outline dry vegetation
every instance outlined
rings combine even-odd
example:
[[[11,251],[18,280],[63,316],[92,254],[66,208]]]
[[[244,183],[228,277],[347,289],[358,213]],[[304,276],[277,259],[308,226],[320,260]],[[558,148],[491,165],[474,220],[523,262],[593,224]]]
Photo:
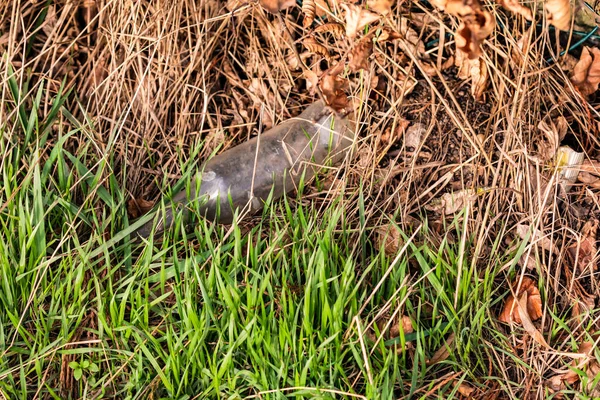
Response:
[[[61,145],[75,155],[86,149],[80,160],[90,168],[100,166],[94,184],[107,187],[112,179],[124,190],[120,208],[131,200],[155,201],[189,169],[199,165],[215,151],[223,151],[300,112],[305,106],[321,96],[338,108],[354,108],[359,125],[355,154],[340,170],[306,191],[306,201],[323,212],[340,192],[348,227],[364,234],[393,259],[415,231],[414,242],[436,249],[454,245],[456,265],[465,265],[474,276],[457,276],[455,291],[447,293],[454,307],[472,280],[492,285],[493,297],[481,312],[497,336],[483,332],[480,344],[492,347],[476,365],[489,365],[489,371],[465,378],[441,368],[416,393],[396,392],[397,397],[436,396],[449,383],[462,396],[482,398],[541,398],[567,389],[600,397],[592,382],[600,367],[595,359],[599,337],[596,229],[600,215],[599,106],[596,94],[600,77],[599,37],[593,36],[565,56],[561,52],[582,38],[548,26],[569,30],[573,14],[550,14],[558,2],[548,1],[521,10],[517,1],[483,3],[369,0],[365,5],[319,0],[303,4],[262,2],[274,15],[257,3],[239,0],[173,1],[90,0],[53,2],[4,0],[0,6],[0,68],[2,83],[0,118],[3,136],[18,140],[18,108],[8,86],[12,69],[28,110],[42,84],[38,113],[40,121],[52,112],[53,98],[72,89],[63,106],[71,115],[62,114],[53,123],[40,157],[45,161],[64,133],[79,128]],[[370,326],[378,325],[388,339],[413,331],[409,320],[419,320],[396,301],[354,317],[346,338],[362,344],[365,337],[378,341]],[[365,388],[371,378],[368,361],[366,373],[353,375],[337,395],[355,393],[371,397]],[[80,396],[63,359],[63,371],[47,370],[76,396]],[[96,189],[85,193],[77,183],[73,185],[73,203],[84,204],[95,197]],[[95,332],[94,311],[87,313],[77,341],[83,341],[85,329]],[[429,365],[443,362],[449,355],[428,347]],[[0,357],[10,358],[10,340],[0,339]],[[415,289],[423,271],[408,278],[404,285]],[[106,205],[93,203],[99,221],[107,214]],[[107,240],[118,228],[105,226],[99,233]],[[456,346],[459,333],[444,337],[449,347]],[[377,291],[388,275],[367,285]],[[6,192],[0,199],[2,209],[11,201]],[[85,226],[77,234],[93,237]],[[493,346],[503,337],[503,352]],[[407,358],[421,350],[408,347]],[[485,271],[493,267],[496,272],[491,279]],[[410,378],[397,385],[410,388]],[[126,385],[119,377],[111,385]],[[589,32],[589,25],[574,28]]]

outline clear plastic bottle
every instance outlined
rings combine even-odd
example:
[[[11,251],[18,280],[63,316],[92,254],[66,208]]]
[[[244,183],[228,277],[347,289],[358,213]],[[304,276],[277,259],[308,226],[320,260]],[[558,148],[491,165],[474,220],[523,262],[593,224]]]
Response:
[[[298,116],[285,121],[260,135],[251,139],[212,158],[203,166],[199,187],[193,182],[188,190],[181,191],[172,198],[172,205],[168,206],[164,215],[156,226],[155,232],[161,232],[172,225],[176,212],[182,210],[184,223],[189,220],[191,210],[189,206],[194,199],[199,199],[199,212],[207,218],[220,223],[229,223],[233,221],[235,211],[249,208],[250,213],[260,210],[271,192],[274,200],[295,189],[303,176],[305,181],[310,180],[323,165],[336,166],[344,159],[354,140],[355,126],[350,116],[342,116],[319,101],[312,104]],[[151,221],[137,231],[138,235],[145,238],[149,236],[155,221]]]

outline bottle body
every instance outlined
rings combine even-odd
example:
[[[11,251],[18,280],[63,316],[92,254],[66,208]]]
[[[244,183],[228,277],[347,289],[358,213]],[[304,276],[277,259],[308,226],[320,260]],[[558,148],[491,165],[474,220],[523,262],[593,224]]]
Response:
[[[355,126],[348,117],[342,117],[319,101],[311,105],[297,117],[285,121],[266,132],[224,152],[210,159],[203,167],[199,186],[194,181],[188,190],[181,191],[172,198],[172,207],[167,207],[165,215],[156,227],[156,233],[170,227],[177,212],[182,210],[184,222],[188,220],[190,212],[189,206],[193,200],[198,200],[200,214],[211,220],[221,223],[232,223],[236,210],[248,210],[253,213],[261,209],[265,201],[271,194],[276,199],[295,189],[302,178],[306,181],[312,178],[323,165],[335,166],[344,159],[353,142]],[[138,236],[148,237],[152,229],[152,223],[148,223],[138,230]]]

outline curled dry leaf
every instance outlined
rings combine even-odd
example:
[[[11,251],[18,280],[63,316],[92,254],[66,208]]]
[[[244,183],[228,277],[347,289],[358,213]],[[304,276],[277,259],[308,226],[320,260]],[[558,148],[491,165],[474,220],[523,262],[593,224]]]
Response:
[[[465,16],[457,31],[455,38],[457,48],[467,53],[470,59],[477,59],[481,54],[481,44],[493,31],[495,27],[495,20],[491,13],[487,11],[479,9],[475,13]]]
[[[328,106],[339,112],[343,111],[348,107],[349,103],[345,90],[348,86],[348,80],[326,72],[318,84]]]
[[[333,34],[333,35],[341,37],[345,34],[345,30],[343,25],[342,25],[338,23],[333,22],[329,23],[326,23],[322,25],[317,26],[313,31],[313,33],[324,33],[328,32]]]
[[[318,74],[311,70],[305,70],[302,75],[306,80],[306,88],[312,93],[318,85],[319,83],[319,79]]]
[[[505,8],[516,14],[522,15],[528,20],[532,20],[533,17],[531,9],[525,6],[523,6],[519,0],[498,0],[498,3]]]
[[[582,229],[582,235],[578,242],[571,245],[568,249],[573,261],[577,266],[580,271],[584,271],[591,267],[592,272],[597,270],[597,265],[593,262],[597,252],[596,239],[598,227],[598,220],[593,220],[587,221]]]
[[[292,7],[296,4],[296,0],[259,0],[259,4],[267,11],[273,13],[277,13],[282,10]]]
[[[348,66],[352,72],[356,72],[362,69],[368,70],[369,66],[368,59],[372,53],[373,47],[373,43],[368,37],[361,40],[353,47],[348,56],[349,61]]]
[[[495,20],[491,13],[483,9],[481,3],[477,0],[464,1],[462,0],[432,0],[433,4],[450,14],[458,17],[462,20],[455,38],[457,47],[468,54],[469,58],[474,59],[478,58],[481,53],[480,45],[492,32],[495,26]]]
[[[390,13],[392,5],[394,4],[394,0],[367,0],[367,3],[369,10],[372,10],[380,14],[384,15]]]
[[[472,396],[474,391],[475,391],[475,388],[463,382],[464,383],[459,384],[457,390],[462,396],[466,397],[470,397]]]
[[[132,218],[136,218],[148,212],[154,206],[154,202],[151,201],[147,201],[143,199],[130,199],[127,203],[127,209],[128,215]]]
[[[571,80],[575,87],[577,87],[583,96],[588,96],[596,92],[600,83],[600,49],[584,47],[579,61],[575,66],[573,70]]]
[[[389,225],[378,228],[376,232],[376,243],[379,249],[383,246],[385,254],[389,256],[392,256],[396,254],[403,244],[403,240],[399,230],[394,224],[389,224]]]
[[[302,11],[304,15],[303,22],[303,27],[306,28],[311,26],[314,21],[315,17],[315,1],[313,0],[303,0],[302,3]]]
[[[577,177],[577,180],[592,187],[596,189],[600,189],[600,162],[593,160],[584,160],[580,167],[580,171]]]
[[[402,38],[401,34],[388,27],[382,27],[379,34],[376,39],[377,43],[382,43],[390,41],[393,41]]]
[[[401,332],[408,334],[414,332],[414,329],[410,317],[403,315],[396,324],[395,324],[390,328],[389,337],[392,338],[399,337]]]
[[[426,208],[432,211],[442,212],[446,215],[451,215],[464,208],[469,204],[473,203],[478,198],[478,192],[474,189],[465,189],[459,191],[446,193],[438,199],[434,199]]]
[[[541,247],[542,249],[550,251],[555,254],[560,254],[557,248],[552,241],[550,236],[544,235],[544,233],[538,229],[534,229],[529,236],[531,228],[529,224],[517,224],[516,229],[517,235],[523,240],[527,240],[528,236],[530,242],[535,244]]]
[[[489,82],[489,74],[485,62],[481,57],[474,59],[470,59],[466,53],[459,49],[457,49],[455,56],[455,64],[458,68],[458,77],[464,80],[471,79],[471,93],[475,99],[480,100]]]
[[[570,0],[544,0],[544,7],[547,13],[547,19],[550,24],[554,25],[557,29],[564,30],[569,30],[571,25],[572,13],[572,6]]]
[[[515,301],[515,297],[512,292],[508,297],[504,305],[503,310],[498,319],[502,322],[509,323],[512,321],[521,324],[523,323],[523,317],[533,321],[539,319],[542,315],[542,305],[541,296],[535,281],[528,277],[523,277],[521,285],[517,293],[518,280],[512,283],[513,290],[519,300],[526,299],[526,303],[521,308]],[[522,315],[520,308],[524,309],[527,315]]]
[[[568,125],[566,118],[560,116],[554,120],[547,114],[538,124],[538,128],[546,140],[541,144],[539,146],[539,156],[542,161],[547,161],[551,159],[555,156],[561,142],[567,133]]]
[[[450,353],[450,347],[454,341],[455,337],[455,333],[453,331],[448,337],[445,342],[434,354],[430,359],[426,360],[426,365],[430,366],[431,365],[438,363],[445,360],[449,357]]]
[[[593,383],[598,372],[600,372],[600,366],[597,359],[593,356],[594,342],[587,341],[580,344],[578,351],[583,357],[574,359],[571,364],[571,369],[564,373],[558,374],[549,379],[546,383],[547,386],[554,391],[561,391],[567,389],[567,385],[572,386],[580,380],[580,376],[577,370],[584,370],[589,379],[588,390],[595,399],[600,393],[597,387]]]
[[[379,20],[380,16],[359,6],[352,4],[344,4],[346,3],[340,5],[345,9],[346,31],[346,35],[350,38],[354,38],[360,30],[369,24]]]
[[[302,42],[304,46],[310,53],[316,54],[326,58],[329,58],[329,53],[326,47],[319,43],[313,38],[309,37],[305,39]]]

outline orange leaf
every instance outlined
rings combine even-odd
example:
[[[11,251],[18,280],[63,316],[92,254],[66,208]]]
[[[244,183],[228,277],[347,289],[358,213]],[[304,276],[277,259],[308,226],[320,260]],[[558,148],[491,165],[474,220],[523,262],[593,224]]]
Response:
[[[349,101],[345,91],[348,85],[348,80],[329,73],[324,75],[319,83],[322,93],[328,106],[339,112],[345,109],[348,105]]]
[[[596,91],[600,83],[600,49],[595,48],[591,48],[591,55],[590,52],[590,48],[584,47],[579,61],[575,66],[573,70],[571,80],[575,87],[577,87],[584,96],[588,96]]]
[[[535,281],[528,277],[524,277],[518,292],[514,294],[520,299],[522,293],[527,293],[527,299],[525,310],[528,315],[526,316],[532,321],[539,319],[542,315],[542,305],[541,296]],[[521,316],[519,305],[515,303],[515,297],[511,292],[506,301],[503,310],[498,319],[502,322],[509,323],[513,321],[520,324],[523,322]],[[515,291],[518,285],[518,280],[512,285]]]
[[[350,38],[356,37],[358,31],[359,31],[364,27],[369,24],[379,20],[380,16],[359,6],[352,4],[340,4],[346,11],[345,15],[346,25],[346,35]]]
[[[380,14],[384,15],[390,12],[391,10],[391,6],[395,3],[391,0],[367,0],[367,4],[370,10],[372,10]]]
[[[267,11],[273,13],[277,13],[282,10],[292,7],[296,4],[296,0],[259,0],[259,4]]]
[[[532,20],[532,12],[529,8],[524,6],[517,0],[498,0],[498,3],[505,8],[516,14],[519,14],[523,16],[528,20]]]
[[[550,24],[554,25],[557,29],[564,30],[569,30],[571,25],[572,8],[570,0],[546,0],[544,3],[544,7],[547,13],[547,19]]]
[[[141,199],[130,199],[127,203],[127,209],[128,213],[131,218],[136,218],[144,214],[150,210],[154,206],[154,202]]]
[[[369,38],[365,38],[358,43],[350,52],[348,56],[349,60],[348,66],[352,72],[356,72],[362,69],[368,70],[369,64],[368,59],[372,53],[373,44]]]

